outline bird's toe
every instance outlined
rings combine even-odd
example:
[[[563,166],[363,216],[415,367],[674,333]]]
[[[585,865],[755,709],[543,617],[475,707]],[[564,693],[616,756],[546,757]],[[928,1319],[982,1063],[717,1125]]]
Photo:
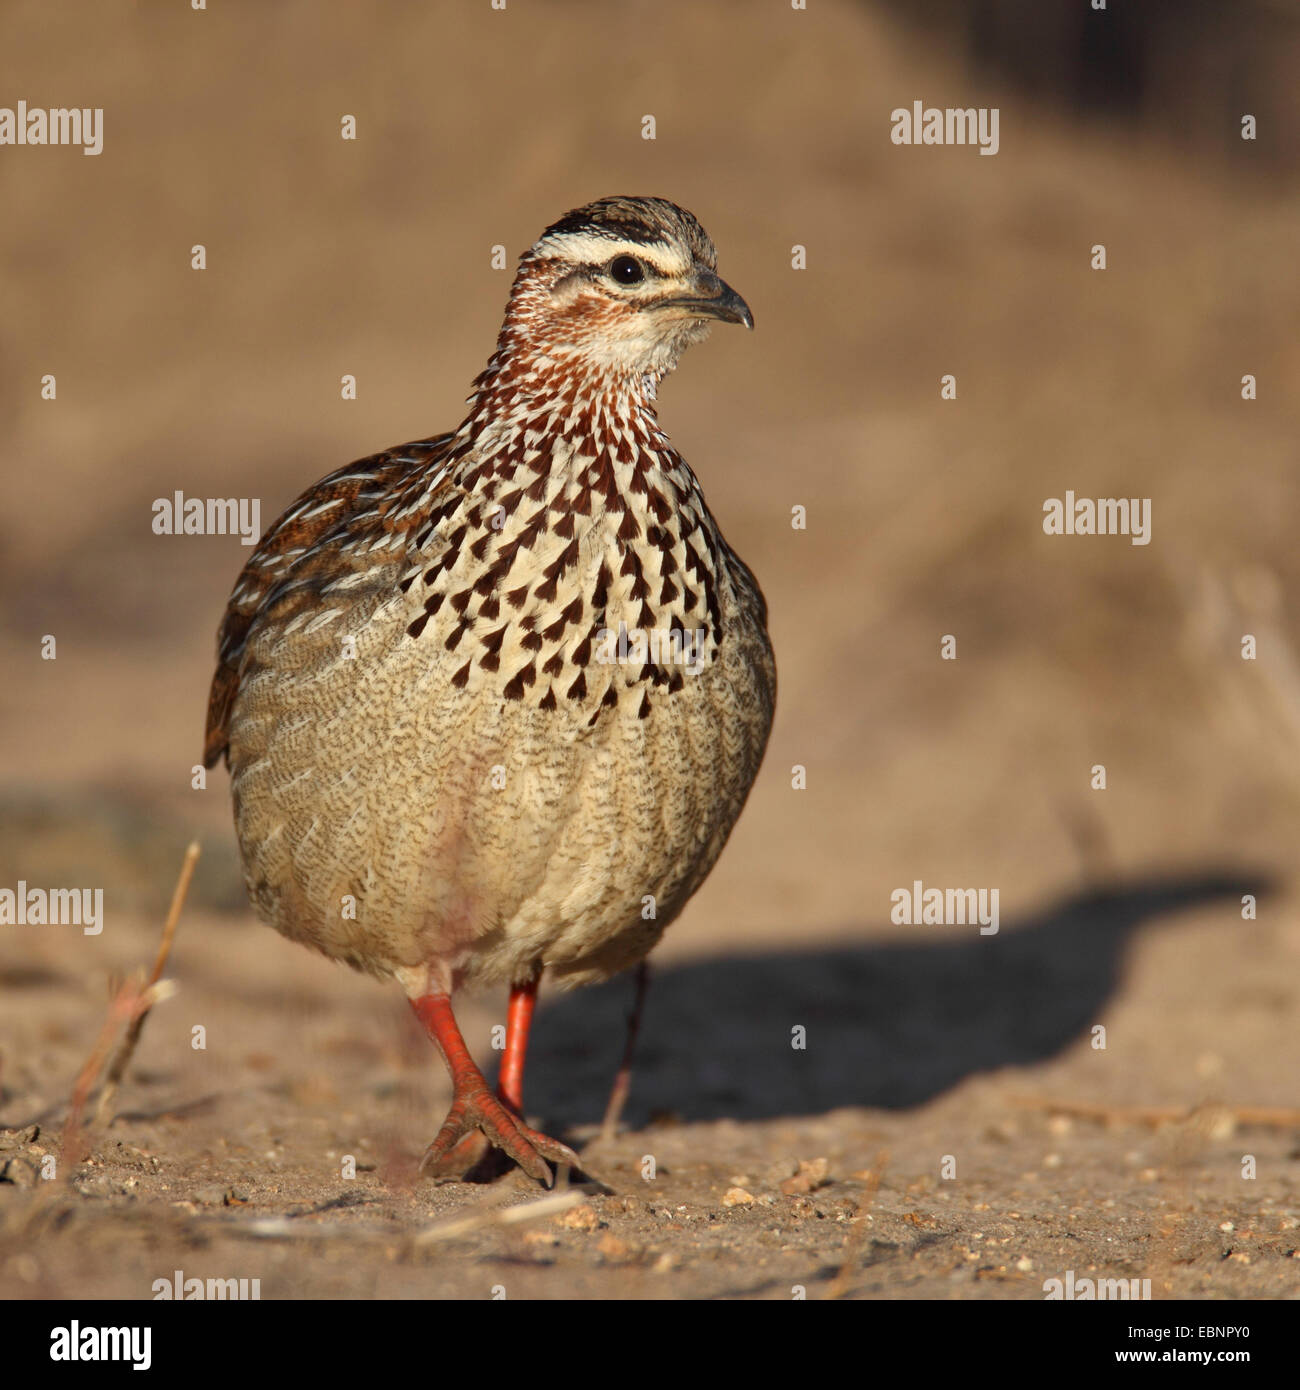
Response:
[[[547,1163],[579,1170],[580,1162],[576,1153],[564,1144],[530,1128],[491,1094],[457,1096],[443,1125],[421,1161],[420,1172],[428,1176],[465,1178],[476,1172],[486,1176],[496,1176],[490,1150],[498,1150],[546,1188],[552,1187],[555,1177]]]

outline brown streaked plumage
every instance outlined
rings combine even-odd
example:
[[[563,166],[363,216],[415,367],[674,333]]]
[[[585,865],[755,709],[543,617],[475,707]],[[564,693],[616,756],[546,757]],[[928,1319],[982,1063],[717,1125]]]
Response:
[[[259,915],[284,934],[379,977],[397,979],[446,1058],[456,1087],[452,1111],[425,1159],[437,1171],[463,1171],[491,1142],[545,1182],[545,1162],[575,1163],[573,1153],[522,1123],[522,1060],[538,977],[546,969],[562,986],[598,980],[643,959],[716,862],[756,776],[770,728],[776,686],[763,598],[750,572],[725,543],[690,469],[657,426],[655,386],[714,319],[753,324],[746,304],[716,276],[714,247],[691,214],[661,199],[611,198],[575,210],[549,228],[521,260],[495,353],[473,387],[467,416],[457,431],[395,448],[336,471],[307,492],[270,528],[238,580],[221,629],[204,746],[207,765],[227,756],[247,885]],[[505,981],[513,990],[500,1096],[491,1096],[457,1032],[449,998],[459,985]]]

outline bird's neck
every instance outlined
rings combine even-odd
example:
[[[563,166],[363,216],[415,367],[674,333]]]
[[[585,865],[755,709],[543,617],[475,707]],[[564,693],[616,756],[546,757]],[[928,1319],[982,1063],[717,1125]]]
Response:
[[[659,375],[628,372],[556,349],[553,353],[542,351],[521,355],[506,348],[499,348],[475,382],[468,403],[468,411],[457,433],[458,441],[480,453],[509,448],[519,440],[529,450],[547,438],[583,444],[582,453],[596,453],[634,434],[647,439],[661,437],[654,408]]]

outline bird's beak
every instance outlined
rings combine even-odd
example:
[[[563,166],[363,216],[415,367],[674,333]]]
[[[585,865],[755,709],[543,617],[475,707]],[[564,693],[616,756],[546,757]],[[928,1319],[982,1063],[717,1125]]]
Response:
[[[686,312],[691,317],[716,319],[721,321],[742,324],[751,329],[754,325],[752,313],[744,299],[712,271],[701,268],[696,271],[692,292],[657,301],[654,307],[679,309]]]

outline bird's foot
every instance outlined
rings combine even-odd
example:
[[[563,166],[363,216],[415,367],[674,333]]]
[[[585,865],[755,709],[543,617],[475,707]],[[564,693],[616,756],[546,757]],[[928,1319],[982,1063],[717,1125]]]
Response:
[[[492,1157],[490,1149],[498,1150],[548,1189],[555,1179],[547,1163],[579,1170],[581,1161],[569,1147],[529,1127],[484,1087],[459,1089],[441,1129],[421,1160],[420,1172],[434,1176],[463,1177]]]

